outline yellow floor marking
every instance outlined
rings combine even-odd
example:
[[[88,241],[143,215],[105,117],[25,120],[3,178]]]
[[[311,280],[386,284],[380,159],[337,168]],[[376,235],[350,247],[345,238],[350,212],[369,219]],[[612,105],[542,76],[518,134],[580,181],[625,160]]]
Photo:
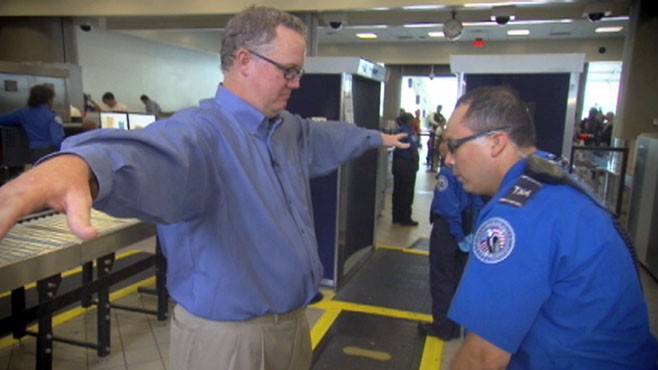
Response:
[[[318,320],[313,326],[311,330],[311,339],[312,349],[315,350],[317,346],[332,326],[340,314],[341,310],[339,309],[326,309],[325,311]]]
[[[427,335],[424,347],[420,365],[418,370],[441,370],[441,362],[444,342],[436,338]]]
[[[377,246],[376,249],[393,250],[402,252],[407,253],[421,255],[428,256],[429,252],[428,251],[413,249],[406,247],[402,248],[402,247],[381,246]]]
[[[348,355],[364,357],[376,360],[383,361],[388,361],[391,359],[391,355],[387,352],[371,350],[352,346],[348,346],[343,348],[343,353]]]
[[[413,312],[387,308],[380,307],[333,300],[334,301],[321,301],[312,306],[321,309],[329,310],[331,309],[365,313],[383,316],[406,319],[408,320],[430,322],[432,321],[432,316],[428,314],[417,313]]]

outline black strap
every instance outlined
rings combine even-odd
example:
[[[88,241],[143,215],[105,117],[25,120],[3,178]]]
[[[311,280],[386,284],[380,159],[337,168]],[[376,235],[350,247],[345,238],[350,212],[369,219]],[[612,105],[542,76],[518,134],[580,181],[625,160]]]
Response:
[[[617,217],[605,204],[590,188],[575,177],[570,175],[561,167],[556,163],[536,155],[530,155],[524,172],[525,176],[531,177],[537,181],[548,184],[565,184],[570,186],[585,195],[597,205],[610,215],[614,226],[624,242],[631,256],[635,268],[639,278],[638,260],[629,234],[626,229],[619,221]]]

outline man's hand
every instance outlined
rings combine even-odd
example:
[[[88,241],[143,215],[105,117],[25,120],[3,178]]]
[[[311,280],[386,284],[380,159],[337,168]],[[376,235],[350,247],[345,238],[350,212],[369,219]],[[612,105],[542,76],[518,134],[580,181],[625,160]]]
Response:
[[[90,225],[90,213],[93,195],[90,186],[90,170],[86,162],[76,155],[61,155],[45,161],[0,188],[0,240],[17,223],[20,218],[46,206],[59,211],[66,213],[68,226],[75,235],[86,240],[97,236],[98,231]]]
[[[400,141],[402,139],[408,136],[407,135],[406,133],[400,133],[392,135],[385,134],[381,133],[382,137],[383,145],[388,147],[393,146],[397,147],[398,148],[404,149],[408,148],[411,144]]]

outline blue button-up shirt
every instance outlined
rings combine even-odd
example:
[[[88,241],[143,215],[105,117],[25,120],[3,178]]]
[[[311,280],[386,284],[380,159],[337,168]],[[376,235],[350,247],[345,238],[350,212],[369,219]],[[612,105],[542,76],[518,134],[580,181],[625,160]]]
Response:
[[[136,217],[158,224],[158,233],[163,251],[168,259],[168,289],[173,299],[195,315],[215,320],[243,320],[268,313],[284,313],[308,304],[317,291],[322,275],[314,229],[309,179],[330,172],[346,161],[383,144],[379,131],[363,129],[352,124],[336,122],[312,122],[283,110],[276,119],[271,120],[223,87],[219,87],[215,98],[202,101],[199,107],[189,109],[137,131],[101,130],[76,136],[64,142],[63,150],[83,156],[98,179],[99,190],[94,207],[116,216]]]

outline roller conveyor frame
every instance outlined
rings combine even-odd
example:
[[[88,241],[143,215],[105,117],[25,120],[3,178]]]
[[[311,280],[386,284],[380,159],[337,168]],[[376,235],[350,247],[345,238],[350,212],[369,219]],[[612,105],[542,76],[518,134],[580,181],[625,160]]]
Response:
[[[53,341],[61,342],[96,349],[99,357],[110,354],[110,309],[115,308],[154,314],[160,321],[167,320],[168,298],[165,285],[166,263],[156,239],[156,253],[113,272],[116,250],[135,243],[155,235],[155,226],[135,219],[117,219],[97,211],[92,211],[92,223],[99,231],[99,237],[86,241],[82,241],[69,232],[64,215],[49,211],[29,216],[20,221],[0,243],[0,291],[11,291],[11,316],[0,319],[0,336],[11,333],[16,340],[26,335],[37,336],[36,369],[51,369]],[[156,293],[158,297],[158,309],[154,311],[124,306],[112,305],[109,300],[110,286],[153,266],[156,270]],[[97,311],[98,336],[95,344],[53,336],[52,317],[55,312],[79,301],[84,308],[96,303]],[[62,272],[82,265],[82,279],[81,286],[71,291],[57,295],[62,278]],[[24,285],[37,281],[38,305],[26,308]],[[37,334],[27,331],[27,326],[36,320],[40,324]],[[93,278],[93,260],[97,264],[97,278]],[[97,303],[91,300],[93,293],[97,295]]]

